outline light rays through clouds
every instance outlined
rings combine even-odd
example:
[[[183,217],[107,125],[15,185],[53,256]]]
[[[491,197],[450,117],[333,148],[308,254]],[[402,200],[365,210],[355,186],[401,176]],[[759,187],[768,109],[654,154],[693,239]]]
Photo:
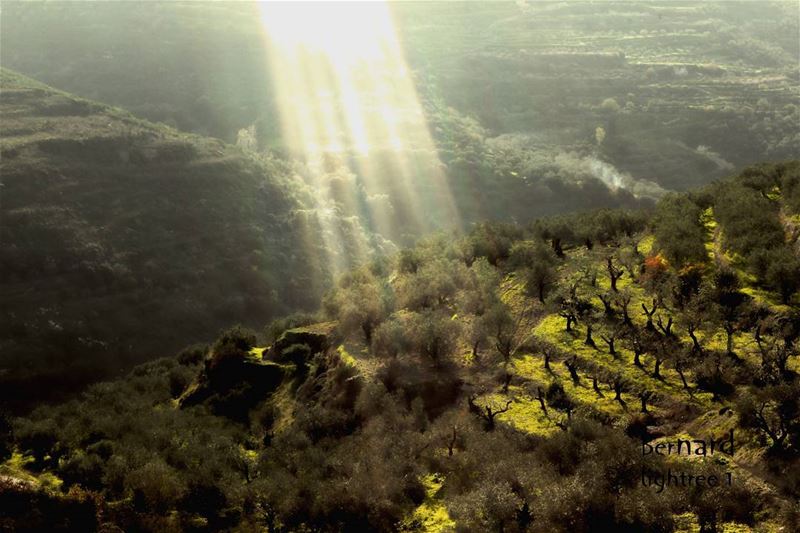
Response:
[[[265,2],[257,4],[270,61],[269,65],[284,143],[292,154],[306,164],[311,182],[321,200],[319,225],[328,248],[339,250],[347,245],[341,227],[333,227],[337,217],[326,216],[325,209],[338,215],[358,216],[370,230],[394,241],[435,229],[458,228],[460,219],[425,119],[410,71],[406,65],[388,5],[383,2]],[[368,249],[357,249],[351,251],[366,256]]]

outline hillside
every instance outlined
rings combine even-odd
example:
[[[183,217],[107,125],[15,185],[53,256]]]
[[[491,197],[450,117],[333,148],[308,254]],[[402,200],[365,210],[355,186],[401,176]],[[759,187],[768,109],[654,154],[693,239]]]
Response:
[[[5,520],[19,529],[69,524],[82,532],[113,523],[126,530],[413,531],[795,531],[800,525],[800,433],[799,416],[800,262],[797,227],[800,210],[800,161],[751,167],[738,176],[689,193],[664,197],[653,211],[600,210],[540,219],[527,226],[482,223],[461,239],[431,235],[390,259],[376,260],[350,272],[324,298],[319,317],[271,324],[268,339],[238,327],[226,332],[211,346],[200,346],[139,367],[124,379],[91,387],[78,402],[37,409],[29,418],[10,420],[0,445],[8,459],[0,468],[0,498],[48,502],[56,511],[46,516],[19,513]],[[669,471],[692,482],[661,487]]]
[[[37,395],[57,394],[102,376],[116,375],[138,362],[174,351],[194,340],[213,338],[221,328],[240,321],[255,326],[272,317],[315,304],[330,277],[325,266],[319,263],[323,244],[315,236],[308,194],[285,162],[250,156],[229,145],[137,119],[125,111],[72,96],[4,69],[0,78],[0,174],[2,178],[2,208],[0,228],[0,301],[0,404],[31,402],[30,383],[36,383]]]
[[[438,150],[455,152],[446,162],[452,190],[463,191],[462,213],[476,222],[485,218],[471,201],[474,190],[500,198],[486,211],[493,219],[512,214],[519,223],[551,213],[526,198],[530,213],[515,205],[525,178],[538,179],[547,173],[559,181],[596,179],[612,185],[625,180],[652,182],[664,190],[682,190],[709,182],[754,162],[798,157],[798,50],[800,19],[792,2],[604,2],[458,2],[392,3],[391,13],[420,97],[424,102],[443,102],[445,110],[459,120],[441,120],[442,109],[426,109]],[[126,2],[105,4],[12,2],[4,9],[2,64],[82,96],[122,106],[139,116],[233,143],[240,129],[255,126],[261,147],[285,148],[287,140],[280,126],[275,85],[283,73],[265,69],[270,54],[256,3],[155,2],[148,11]],[[593,190],[569,192],[591,202]],[[556,189],[553,200],[568,202]],[[475,144],[487,155],[475,158]],[[607,200],[603,206],[620,206]]]
[[[424,7],[400,4],[395,11],[410,63],[426,74],[432,89],[450,106],[473,118],[488,131],[487,142],[495,149],[523,146],[541,153],[575,152],[606,161],[615,171],[595,174],[606,182],[625,174],[655,183],[665,190],[687,190],[755,162],[798,157],[799,56],[800,18],[792,2],[605,2],[426,3]],[[529,175],[530,170],[516,168],[520,175]]]

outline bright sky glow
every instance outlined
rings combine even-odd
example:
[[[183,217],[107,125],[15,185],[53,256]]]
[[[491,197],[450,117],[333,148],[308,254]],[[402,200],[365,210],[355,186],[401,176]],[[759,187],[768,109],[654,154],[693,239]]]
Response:
[[[394,227],[398,218],[410,225],[404,230],[417,233],[437,228],[458,226],[459,219],[395,30],[390,10],[386,2],[265,2],[258,5],[270,58],[270,70],[285,142],[294,155],[304,160],[321,181],[314,184],[322,195],[326,192],[325,174],[345,175],[356,180],[370,198],[390,197],[393,204],[377,203],[364,218],[372,221],[375,230],[390,237],[398,230]],[[327,228],[333,247],[337,245],[335,228]]]

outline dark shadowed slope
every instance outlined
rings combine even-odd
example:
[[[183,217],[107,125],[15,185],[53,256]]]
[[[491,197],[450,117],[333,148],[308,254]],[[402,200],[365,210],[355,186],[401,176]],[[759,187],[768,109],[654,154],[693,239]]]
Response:
[[[237,321],[262,325],[270,316],[315,302],[326,277],[308,257],[315,256],[313,231],[303,231],[302,187],[281,162],[257,159],[219,141],[184,134],[168,127],[142,121],[121,110],[77,98],[3,69],[0,96],[0,134],[2,193],[0,264],[0,401],[30,401],[34,395],[62,391],[137,360],[170,352],[191,340],[213,337],[221,327]],[[38,393],[25,388],[36,380]]]

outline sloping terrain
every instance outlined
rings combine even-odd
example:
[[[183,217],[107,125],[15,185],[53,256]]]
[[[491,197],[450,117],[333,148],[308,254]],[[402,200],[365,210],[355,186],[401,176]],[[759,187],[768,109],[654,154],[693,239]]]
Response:
[[[645,198],[700,185],[759,161],[798,157],[800,18],[790,2],[623,2],[436,2],[391,4],[393,20],[447,173],[447,178],[464,220],[505,219],[524,223],[536,217],[583,208],[631,206],[631,199],[608,194],[606,187],[626,189]],[[285,148],[273,83],[285,73],[269,71],[269,52],[257,3],[154,2],[147,12],[130,3],[91,4],[10,3],[4,10],[2,64],[76,94],[121,106],[142,117],[233,142],[241,128],[254,127],[259,147]]]
[[[0,81],[0,174],[2,178],[0,320],[0,403],[30,398],[26,388],[34,379],[41,393],[59,392],[79,382],[115,373],[134,362],[172,352],[194,340],[214,338],[220,328],[239,321],[258,326],[275,315],[314,304],[327,280],[326,269],[314,260],[321,257],[314,231],[305,223],[303,189],[284,163],[255,158],[219,141],[186,134],[134,118],[126,112],[69,95],[3,69]]]
[[[240,327],[227,331],[213,344],[140,366],[125,379],[92,387],[78,402],[40,409],[7,426],[1,475],[10,488],[0,497],[52,501],[62,514],[86,512],[80,505],[92,493],[99,520],[84,519],[88,529],[113,523],[125,529],[169,531],[267,528],[271,531],[614,531],[794,531],[799,524],[800,424],[798,340],[800,336],[800,264],[791,233],[780,221],[799,212],[800,161],[751,168],[736,178],[693,193],[663,198],[654,212],[602,210],[540,220],[528,227],[484,223],[462,238],[428,237],[390,260],[378,260],[346,274],[322,302],[328,321],[292,327],[268,343]],[[763,268],[761,257],[781,255],[780,269]],[[35,524],[38,517],[19,515],[12,524]],[[666,483],[669,473],[689,481]]]
[[[428,73],[437,93],[451,106],[474,118],[489,131],[493,147],[509,150],[519,144],[542,154],[572,152],[593,156],[611,164],[615,172],[595,172],[607,182],[628,173],[638,181],[649,180],[668,190],[684,190],[764,159],[798,158],[798,134],[800,18],[795,5],[785,2],[608,2],[427,3],[424,7],[399,5],[395,12],[411,64]],[[521,176],[532,172],[524,168],[512,168]]]

